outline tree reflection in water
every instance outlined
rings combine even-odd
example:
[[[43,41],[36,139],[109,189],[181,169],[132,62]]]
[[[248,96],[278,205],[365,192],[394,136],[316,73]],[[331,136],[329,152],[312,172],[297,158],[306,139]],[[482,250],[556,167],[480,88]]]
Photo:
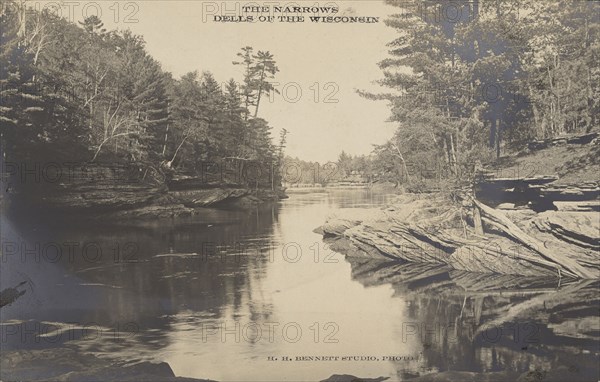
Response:
[[[265,297],[255,298],[251,294],[258,290],[270,255],[269,251],[277,243],[273,231],[277,229],[279,205],[272,205],[248,211],[207,210],[190,219],[164,220],[116,229],[112,226],[80,221],[44,222],[22,219],[27,223],[16,221],[15,225],[3,224],[4,229],[10,228],[10,233],[3,232],[5,239],[18,243],[27,242],[31,249],[38,243],[42,249],[49,243],[56,243],[64,253],[58,262],[49,262],[43,255],[39,262],[32,256],[23,261],[19,255],[7,256],[2,266],[3,288],[24,277],[32,281],[32,286],[18,306],[2,308],[3,322],[27,322],[30,327],[53,332],[60,327],[72,329],[58,341],[21,341],[15,336],[2,345],[4,350],[23,348],[56,347],[62,342],[87,336],[86,341],[70,342],[87,350],[107,354],[119,352],[120,357],[131,360],[157,358],[154,352],[169,346],[169,333],[197,321],[216,320],[231,320],[266,321],[272,315],[272,308]],[[102,328],[93,332],[102,332],[94,342],[89,340],[90,330],[74,329],[81,326]],[[78,243],[72,257],[68,255],[69,243]],[[88,244],[88,250],[85,256],[81,249]]]
[[[453,270],[445,266],[425,264],[402,264],[395,262],[384,262],[348,257],[352,270],[352,277],[366,287],[391,284],[397,296],[407,302],[410,321],[399,325],[399,335],[418,337],[423,345],[422,360],[407,367],[405,362],[398,363],[398,377],[403,380],[420,376],[421,380],[504,380],[515,378],[554,380],[597,380],[600,331],[598,281],[590,280],[559,284],[556,279],[524,278],[520,276],[480,274]]]

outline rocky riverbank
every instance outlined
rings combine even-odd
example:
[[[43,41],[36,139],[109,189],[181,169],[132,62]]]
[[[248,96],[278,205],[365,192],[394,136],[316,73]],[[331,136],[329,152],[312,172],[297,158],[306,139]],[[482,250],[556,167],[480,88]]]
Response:
[[[415,263],[445,264],[456,270],[483,273],[493,273],[528,276],[547,276],[589,279],[600,277],[600,189],[597,177],[599,144],[596,138],[583,141],[579,140],[559,142],[556,146],[547,145],[519,157],[511,165],[529,158],[530,168],[551,171],[551,175],[524,176],[518,172],[508,177],[494,176],[488,171],[470,187],[452,192],[431,194],[401,194],[395,203],[382,210],[350,210],[328,218],[320,231],[332,248],[353,257],[389,259]],[[570,160],[549,170],[547,157],[557,158],[563,150]],[[504,173],[511,168],[505,164]],[[579,178],[572,175],[579,172]]]
[[[157,218],[168,218],[194,215],[204,208],[221,208],[244,209],[252,208],[264,203],[274,202],[287,197],[281,192],[266,190],[254,190],[242,188],[215,187],[211,188],[183,191],[167,191],[147,204],[142,206],[130,208],[124,208],[103,212],[96,215],[96,219],[134,219]]]
[[[600,256],[597,251],[600,226],[597,212],[549,211],[538,213],[530,210],[502,211],[480,204],[486,211],[482,217],[483,234],[476,232],[473,208],[467,204],[457,205],[440,194],[423,196],[414,194],[401,195],[396,203],[383,210],[347,210],[346,214],[332,215],[320,229],[325,239],[333,249],[354,257],[385,258],[409,262],[446,264],[455,269],[474,272],[510,274],[528,276],[568,276],[576,278],[597,278],[600,274]],[[499,223],[492,216],[503,216]]]
[[[41,211],[49,215],[53,214],[94,217],[96,219],[130,219],[165,218],[194,215],[200,209],[208,207],[217,207],[242,209],[255,207],[260,204],[279,200],[286,197],[284,190],[253,187],[243,184],[206,182],[201,177],[181,176],[166,176],[156,170],[119,165],[98,163],[86,164],[71,164],[67,167],[56,166],[51,173],[44,168],[28,177],[17,171],[2,186],[3,191],[1,201],[20,213],[30,210],[37,213]]]

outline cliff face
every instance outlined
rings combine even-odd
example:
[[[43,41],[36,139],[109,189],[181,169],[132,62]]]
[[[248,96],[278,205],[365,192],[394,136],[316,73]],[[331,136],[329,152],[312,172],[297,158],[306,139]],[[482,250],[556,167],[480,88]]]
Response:
[[[71,164],[65,165],[54,165],[50,167],[30,167],[38,170],[25,174],[17,169],[6,178],[2,188],[3,192],[2,199],[16,211],[26,210],[81,214],[103,218],[143,218],[170,217],[194,214],[195,209],[211,206],[231,205],[238,208],[253,206],[266,201],[276,200],[284,196],[282,192],[260,189],[251,189],[239,184],[211,184],[186,177],[184,184],[176,179],[169,178],[153,169],[120,165],[96,163]]]

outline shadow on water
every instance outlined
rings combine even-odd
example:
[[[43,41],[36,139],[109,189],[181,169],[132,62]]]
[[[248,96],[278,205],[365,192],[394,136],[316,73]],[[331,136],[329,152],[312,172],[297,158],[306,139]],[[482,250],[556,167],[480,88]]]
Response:
[[[394,289],[394,296],[403,300],[407,306],[409,321],[403,323],[402,335],[406,337],[418,337],[423,344],[422,363],[418,368],[408,369],[398,364],[398,378],[402,379],[435,380],[466,380],[474,377],[478,380],[516,380],[519,376],[525,380],[586,381],[597,380],[600,331],[600,310],[599,281],[589,280],[559,285],[556,279],[526,278],[520,276],[479,274],[453,270],[446,266],[423,264],[403,264],[352,258],[346,258],[352,268],[352,278],[368,288],[388,284]]]
[[[210,319],[247,317],[251,320],[267,320],[271,314],[271,307],[260,299],[253,298],[250,283],[260,283],[264,275],[269,249],[275,245],[274,229],[278,223],[279,205],[270,205],[252,210],[242,211],[207,210],[191,218],[146,222],[140,225],[116,227],[109,223],[90,223],[86,221],[17,219],[2,222],[3,250],[0,289],[4,290],[20,284],[25,292],[18,301],[3,307],[0,312],[3,325],[19,323],[19,335],[7,335],[2,344],[2,350],[55,347],[66,342],[100,334],[110,341],[84,341],[86,345],[129,347],[132,353],[143,353],[140,349],[160,349],[166,347],[175,316],[196,312],[198,317]],[[32,337],[40,332],[47,340]],[[111,351],[105,348],[88,350]]]

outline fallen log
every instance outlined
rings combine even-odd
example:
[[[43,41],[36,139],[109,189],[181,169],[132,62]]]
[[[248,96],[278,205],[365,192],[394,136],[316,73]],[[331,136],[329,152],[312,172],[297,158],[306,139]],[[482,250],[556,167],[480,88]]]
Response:
[[[544,258],[556,264],[559,271],[559,277],[565,275],[577,278],[584,278],[589,279],[596,278],[596,274],[582,266],[575,261],[564,256],[558,256],[554,253],[545,249],[544,243],[532,237],[523,231],[502,213],[491,208],[473,198],[472,200],[475,206],[479,209],[483,219],[504,233],[511,238],[521,243]]]

